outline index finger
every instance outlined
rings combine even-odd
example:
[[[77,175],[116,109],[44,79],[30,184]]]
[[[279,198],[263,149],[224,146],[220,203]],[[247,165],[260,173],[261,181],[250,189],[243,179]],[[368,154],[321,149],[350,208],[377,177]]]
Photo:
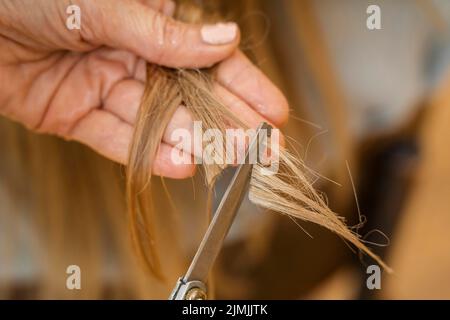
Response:
[[[256,111],[275,125],[280,126],[286,123],[289,115],[289,108],[287,100],[278,88],[240,51],[236,51],[231,56],[220,63],[217,70],[216,79],[217,81],[235,95],[239,97],[246,102]]]

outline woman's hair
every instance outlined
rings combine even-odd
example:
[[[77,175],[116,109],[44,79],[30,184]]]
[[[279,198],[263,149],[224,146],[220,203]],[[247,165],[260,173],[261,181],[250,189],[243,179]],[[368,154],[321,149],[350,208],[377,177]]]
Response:
[[[145,272],[135,264],[136,257],[129,248],[133,245],[152,274],[161,278],[167,275],[180,276],[185,264],[181,241],[177,241],[176,217],[167,214],[172,208],[165,184],[161,179],[152,178],[152,164],[163,134],[170,119],[177,108],[182,104],[188,109],[194,120],[202,121],[204,131],[211,128],[223,131],[230,127],[246,127],[215,95],[212,86],[215,68],[196,70],[171,69],[148,64],[148,81],[139,112],[125,178],[121,167],[96,154],[85,146],[50,136],[31,133],[20,126],[4,119],[0,119],[0,149],[5,150],[0,159],[0,297],[79,298],[140,298],[163,297],[167,295],[168,285]],[[271,176],[261,174],[260,165],[256,165],[252,176],[249,197],[254,204],[289,216],[318,224],[327,228],[369,255],[385,266],[361,241],[358,235],[345,225],[343,219],[330,210],[320,194],[311,186],[317,175],[299,159],[284,149],[279,153],[279,173]],[[216,8],[194,7],[180,2],[176,18],[191,22],[212,22],[218,19]],[[67,276],[66,269],[71,264],[79,265],[82,271],[82,291],[68,291],[65,286]],[[224,169],[224,165],[201,165],[204,182],[211,191],[216,178]],[[184,208],[189,207],[191,216],[202,206],[195,203],[187,191]],[[221,2],[231,7],[256,5],[259,1],[226,1]],[[19,281],[7,276],[17,271],[26,273]],[[178,189],[190,185],[189,181],[172,184]],[[127,215],[130,219],[131,241],[127,229]],[[206,202],[206,197],[197,194],[196,201]],[[17,270],[17,265],[33,267]],[[211,7],[212,0],[204,3]],[[273,56],[268,62],[275,64]],[[266,56],[265,49],[259,55]]]
[[[201,122],[203,131],[211,129],[219,130],[225,136],[225,130],[229,128],[246,127],[213,92],[214,68],[198,70],[172,69],[149,64],[147,70],[147,85],[138,114],[127,170],[127,191],[128,211],[131,218],[131,230],[132,238],[139,255],[151,272],[161,277],[163,274],[158,261],[158,240],[157,231],[162,227],[155,225],[157,214],[153,209],[150,194],[153,163],[167,125],[177,108],[182,105],[191,113],[193,120]],[[275,175],[264,174],[260,163],[256,164],[253,170],[249,195],[250,201],[259,206],[296,218],[318,224],[330,230],[374,259],[387,270],[390,270],[381,259],[369,250],[357,234],[347,227],[342,218],[330,210],[322,197],[312,186],[314,175],[302,162],[285,149],[281,149],[278,154],[279,170]],[[197,7],[180,4],[177,11],[177,19],[192,23],[204,22],[207,18],[202,10]],[[223,164],[201,164],[207,186],[211,189],[215,179],[224,169]]]

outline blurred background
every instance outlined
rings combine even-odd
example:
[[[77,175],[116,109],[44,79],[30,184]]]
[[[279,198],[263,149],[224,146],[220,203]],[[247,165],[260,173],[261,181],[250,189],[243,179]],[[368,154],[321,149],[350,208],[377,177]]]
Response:
[[[330,208],[344,216],[350,225],[366,222],[358,231],[394,270],[394,274],[382,273],[381,290],[368,290],[366,267],[374,262],[352,251],[341,239],[320,227],[298,221],[311,237],[289,218],[259,209],[248,203],[244,204],[232,229],[214,274],[216,298],[316,299],[450,299],[450,147],[450,2],[446,0],[245,0],[218,1],[226,17],[239,22],[243,33],[242,48],[252,59],[285,93],[290,103],[291,117],[284,130],[290,147],[312,168],[335,183],[321,178],[314,186],[326,194]],[[143,274],[135,262],[126,237],[126,222],[123,194],[123,170],[80,145],[50,137],[33,135],[4,119],[0,119],[0,298],[166,298],[181,270],[174,267],[173,259],[182,259],[183,270],[198,245],[206,225],[206,198],[201,175],[192,180],[159,182],[154,193],[159,201],[155,205],[160,212],[175,211],[160,218],[166,220],[165,249],[166,269],[174,275],[162,283]],[[83,290],[71,292],[65,288],[65,267],[71,264],[80,265],[83,273]],[[366,23],[371,14],[366,11],[370,4],[380,6],[381,29],[369,30]],[[180,241],[173,240],[174,229],[179,235]],[[226,183],[217,186],[218,196]]]

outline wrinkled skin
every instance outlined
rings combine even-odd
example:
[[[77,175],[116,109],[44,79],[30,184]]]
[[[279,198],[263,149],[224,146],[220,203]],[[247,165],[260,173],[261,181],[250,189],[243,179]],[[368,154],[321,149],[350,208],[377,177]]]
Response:
[[[31,0],[0,0],[0,114],[17,122],[36,132],[53,134],[69,140],[75,140],[87,145],[104,156],[120,163],[126,164],[134,124],[146,78],[145,63],[149,62],[170,67],[204,67],[219,63],[215,88],[217,93],[228,107],[238,114],[243,121],[255,128],[263,120],[278,126],[287,121],[288,109],[286,100],[277,88],[238,50],[239,34],[229,43],[212,45],[202,41],[199,25],[184,24],[171,18],[174,10],[173,2],[165,0],[80,0],[76,1],[62,0],[35,1]],[[173,178],[183,178],[193,175],[195,168],[193,164],[173,164],[170,155],[173,145],[163,139],[153,169],[155,174]],[[69,30],[66,26],[66,7],[76,3],[81,9],[81,29]],[[168,131],[181,127],[189,127],[192,120],[184,107],[180,106],[168,127]]]

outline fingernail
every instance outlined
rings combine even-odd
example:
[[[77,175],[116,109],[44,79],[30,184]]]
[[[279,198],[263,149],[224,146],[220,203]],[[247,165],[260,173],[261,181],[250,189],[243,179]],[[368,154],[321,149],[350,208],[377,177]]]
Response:
[[[238,29],[237,25],[231,22],[229,23],[219,23],[212,25],[204,25],[201,29],[201,36],[204,42],[208,44],[217,45],[226,44],[231,42],[235,39],[237,35]]]

